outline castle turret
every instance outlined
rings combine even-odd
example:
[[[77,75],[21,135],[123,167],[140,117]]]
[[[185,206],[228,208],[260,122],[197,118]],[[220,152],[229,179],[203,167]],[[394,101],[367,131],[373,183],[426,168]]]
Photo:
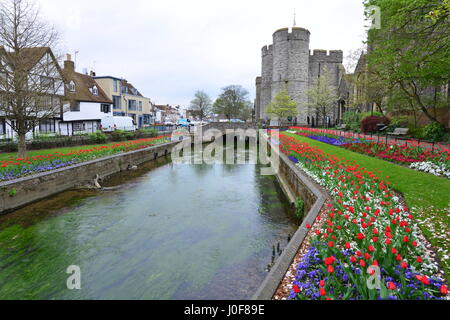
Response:
[[[283,28],[276,31],[273,35],[273,45],[262,47],[262,75],[261,80],[258,79],[256,85],[259,98],[256,102],[258,110],[256,114],[258,119],[266,119],[265,109],[279,91],[287,89],[289,96],[297,102],[298,106],[297,124],[304,125],[308,124],[308,102],[307,91],[317,83],[317,79],[326,67],[330,72],[332,85],[337,87],[343,71],[342,63],[343,59],[343,52],[340,50],[332,50],[328,52],[325,50],[314,50],[311,55],[309,48],[310,40],[310,33],[307,29],[295,27],[290,31],[288,28]]]
[[[260,106],[259,119],[265,119],[266,115],[265,111],[267,106],[271,103],[272,97],[272,89],[273,67],[273,46],[269,45],[262,48],[262,62],[261,93]]]

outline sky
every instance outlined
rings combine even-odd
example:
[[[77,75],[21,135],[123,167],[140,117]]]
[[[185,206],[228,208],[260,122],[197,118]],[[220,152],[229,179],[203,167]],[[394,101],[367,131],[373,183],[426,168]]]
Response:
[[[250,99],[255,97],[255,78],[261,74],[261,47],[272,43],[272,35],[278,28],[293,27],[295,11],[297,26],[308,29],[311,33],[310,49],[343,50],[345,55],[350,51],[361,47],[364,39],[365,29],[362,0],[278,0],[274,1],[258,0],[229,0],[225,1],[211,0],[75,0],[36,0],[41,12],[42,18],[55,25],[60,34],[61,40],[56,52],[71,53],[74,60],[76,51],[76,67],[78,72],[83,72],[84,68],[95,71],[98,76],[113,76],[127,79],[145,96],[151,99],[153,103],[188,106],[197,90],[203,90],[214,99],[220,94],[221,88],[233,84],[241,85],[248,90]]]

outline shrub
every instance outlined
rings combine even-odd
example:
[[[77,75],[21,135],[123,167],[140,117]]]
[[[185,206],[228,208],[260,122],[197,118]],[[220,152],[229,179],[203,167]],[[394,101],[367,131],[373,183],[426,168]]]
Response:
[[[353,131],[359,131],[360,127],[360,113],[352,112],[345,112],[343,116],[343,122],[347,125],[347,129]]]
[[[424,127],[424,137],[426,140],[435,141],[435,142],[443,140],[443,139],[445,135],[445,129],[443,125],[437,122],[435,122],[431,124]]]
[[[89,141],[92,143],[96,143],[100,144],[101,143],[105,143],[107,140],[107,136],[103,133],[101,131],[97,131],[97,132],[89,134]]]
[[[425,129],[421,127],[417,127],[409,126],[409,132],[410,136],[416,139],[425,139],[424,130]]]
[[[378,130],[378,124],[380,124],[389,125],[390,121],[387,117],[371,116],[369,116],[362,120],[361,125],[361,131],[365,133],[372,132],[377,132]]]
[[[407,128],[409,124],[409,118],[406,116],[400,116],[396,117],[393,117],[391,120],[390,127],[395,129],[396,128]]]
[[[144,136],[155,137],[157,137],[159,135],[159,131],[157,129],[153,128],[144,128],[138,131],[138,132]]]
[[[111,133],[111,137],[113,141],[124,141],[128,140],[126,134],[126,132],[122,130],[117,130]]]

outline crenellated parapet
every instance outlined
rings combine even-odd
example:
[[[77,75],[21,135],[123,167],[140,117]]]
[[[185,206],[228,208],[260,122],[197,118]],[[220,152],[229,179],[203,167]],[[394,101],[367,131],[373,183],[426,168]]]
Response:
[[[343,61],[343,51],[341,50],[330,50],[330,51],[319,49],[314,49],[311,55],[311,50],[310,53],[310,62],[319,62],[338,63],[342,63]]]
[[[262,51],[262,57],[269,56],[267,55],[272,55],[273,53],[273,46],[271,45],[267,45],[263,47],[261,51]]]

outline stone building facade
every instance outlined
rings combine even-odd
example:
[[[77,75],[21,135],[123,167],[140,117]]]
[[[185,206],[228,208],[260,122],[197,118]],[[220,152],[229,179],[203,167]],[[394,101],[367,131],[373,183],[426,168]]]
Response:
[[[316,84],[318,79],[327,67],[330,74],[330,83],[337,91],[341,79],[345,71],[343,64],[343,51],[339,50],[332,50],[328,52],[325,50],[316,50],[310,51],[310,33],[307,29],[295,27],[290,30],[287,28],[277,30],[273,35],[273,44],[262,48],[262,71],[261,76],[256,78],[256,90],[255,113],[256,120],[260,121],[270,119],[265,112],[267,107],[278,92],[286,88],[290,97],[298,103],[298,114],[294,122],[300,125],[308,125],[315,121],[317,123],[316,115],[309,111],[308,104],[307,90]],[[332,123],[336,121],[336,112],[332,112],[329,116]]]

